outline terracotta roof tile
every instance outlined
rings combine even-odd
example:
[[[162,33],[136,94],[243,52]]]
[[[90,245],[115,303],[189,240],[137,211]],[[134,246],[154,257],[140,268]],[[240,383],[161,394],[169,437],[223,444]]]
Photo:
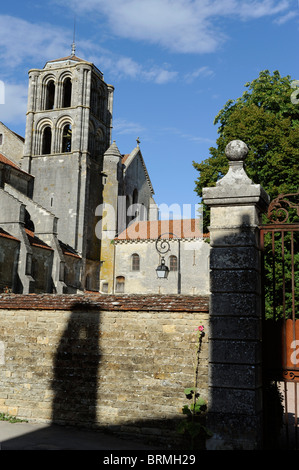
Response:
[[[11,235],[0,227],[0,237],[4,238],[13,239],[11,240],[21,241],[15,237]]]
[[[140,221],[132,224],[125,230],[116,237],[116,240],[134,240],[157,239],[158,237],[171,239],[182,238],[207,238],[208,234],[202,234],[199,225],[199,221],[196,219],[182,219],[176,220]]]
[[[53,251],[53,249],[48,245],[37,237],[35,235],[33,232],[27,229],[25,229],[29,242],[32,246],[34,246],[45,249]]]
[[[99,311],[151,311],[164,312],[168,311],[177,312],[201,312],[208,313],[209,309],[209,296],[159,295],[102,295],[97,293],[95,294],[67,294],[63,295],[45,294],[30,294],[26,295],[18,294],[0,294],[0,309],[44,310],[75,310],[94,309]]]
[[[72,60],[78,62],[88,62],[83,59],[80,58],[75,55],[71,55],[57,59],[50,60],[46,63],[57,62],[61,61]]]
[[[0,153],[0,163],[2,163],[11,167],[18,170],[18,171],[23,173],[28,174],[28,173],[21,169],[17,164],[13,162],[5,156],[4,155]]]
[[[122,156],[122,158],[121,162],[124,164],[127,159],[130,155],[131,154],[126,154]]]
[[[2,154],[0,152],[0,162],[1,162],[8,165],[13,167],[19,170],[20,170],[20,167],[6,157]]]
[[[76,258],[80,258],[81,260],[81,256],[70,246],[66,244],[59,240],[59,243],[64,255],[71,256]]]

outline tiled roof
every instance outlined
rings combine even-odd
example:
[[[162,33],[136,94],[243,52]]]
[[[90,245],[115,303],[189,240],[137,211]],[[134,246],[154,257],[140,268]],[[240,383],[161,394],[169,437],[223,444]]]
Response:
[[[26,295],[16,294],[0,294],[0,309],[45,310],[75,310],[94,309],[100,311],[139,311],[176,312],[201,312],[208,313],[209,309],[209,296],[160,295],[102,295],[97,293],[95,294],[67,294],[63,295],[45,294],[30,294]]]
[[[2,154],[0,152],[0,162],[1,162],[8,165],[13,167],[19,170],[20,170],[20,167],[6,157]]]
[[[126,154],[122,156],[122,158],[121,162],[124,164],[127,159],[130,155],[131,154]]]
[[[5,238],[6,238],[18,241],[20,240],[15,237],[11,235],[0,227],[0,237]]]
[[[207,238],[209,234],[202,234],[199,225],[198,219],[177,219],[173,220],[140,221],[132,224],[125,230],[119,234],[116,240],[137,240],[156,239],[160,236],[167,239],[176,238],[184,239],[185,238]]]
[[[71,257],[80,258],[81,260],[81,256],[70,246],[66,244],[59,240],[59,243],[64,255],[73,256]]]
[[[11,167],[25,174],[29,174],[23,170],[15,163],[2,154],[0,152],[0,163],[2,163]]]
[[[48,61],[48,63],[55,62],[70,60],[72,60],[78,62],[87,62],[87,61],[78,57],[74,55],[71,55],[61,58]]]
[[[27,229],[25,229],[29,242],[32,246],[34,246],[45,249],[53,251],[53,249],[48,245],[37,237],[35,235],[33,232]]]

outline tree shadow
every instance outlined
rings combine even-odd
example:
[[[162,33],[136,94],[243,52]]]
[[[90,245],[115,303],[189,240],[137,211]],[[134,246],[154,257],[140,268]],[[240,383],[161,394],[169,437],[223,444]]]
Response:
[[[97,415],[97,407],[101,405],[99,398],[99,379],[102,356],[100,344],[101,312],[98,305],[88,304],[83,300],[72,306],[70,311],[60,311],[58,315],[68,315],[64,323],[65,327],[61,333],[58,346],[53,358],[53,371],[51,383],[52,396],[52,406],[50,424],[20,423],[12,424],[14,430],[10,437],[1,436],[1,422],[0,426],[0,450],[122,450],[189,449],[189,443],[177,433],[177,427],[182,417],[175,418],[167,417],[162,419],[151,417],[149,411],[148,415],[141,419],[124,420],[124,424],[109,423],[109,415],[105,424],[100,424]],[[44,376],[40,376],[42,381],[46,379],[46,371]]]
[[[84,310],[79,302],[73,308],[65,329],[62,334],[58,348],[54,360],[54,371],[52,383],[52,389],[54,393],[52,407],[52,423],[74,425],[79,424],[94,427],[96,423],[97,386],[101,355],[99,343],[100,313],[98,309],[89,308]]]

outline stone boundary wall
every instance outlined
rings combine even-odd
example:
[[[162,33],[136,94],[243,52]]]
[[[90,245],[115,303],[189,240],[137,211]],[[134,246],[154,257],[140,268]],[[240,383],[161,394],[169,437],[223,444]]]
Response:
[[[197,336],[196,329],[200,324],[206,326],[200,355],[199,374],[199,388],[202,396],[208,398],[208,337],[209,297],[178,296],[74,295],[23,295],[1,294],[0,299],[0,375],[1,379],[0,396],[0,411],[29,421],[46,422],[104,428],[141,435],[166,437],[173,435],[175,420],[183,417],[181,411],[182,406],[189,403],[183,392],[184,388],[193,386]]]

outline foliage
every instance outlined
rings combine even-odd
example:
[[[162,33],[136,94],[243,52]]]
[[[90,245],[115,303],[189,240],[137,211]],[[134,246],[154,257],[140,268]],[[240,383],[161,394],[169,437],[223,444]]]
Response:
[[[204,414],[207,409],[207,405],[206,400],[201,397],[200,396],[196,388],[188,388],[184,390],[187,399],[192,400],[192,403],[189,405],[185,405],[182,409],[182,414],[186,415],[187,419],[181,421],[179,424],[177,429],[178,433],[186,435],[190,438],[190,446],[193,450],[196,446],[196,439],[198,438],[202,441],[209,437],[213,434],[208,430],[204,424]]]
[[[18,419],[17,417],[9,415],[4,413],[0,413],[0,421],[7,421],[11,423],[23,422],[27,422],[26,420]]]
[[[187,399],[192,402],[188,405],[183,405],[182,412],[187,418],[180,421],[177,429],[178,433],[190,437],[190,447],[193,449],[204,442],[208,438],[212,436],[212,433],[208,430],[204,424],[205,418],[205,413],[207,409],[207,403],[205,399],[200,396],[197,387],[198,376],[199,358],[200,350],[201,352],[202,339],[205,334],[203,324],[197,328],[198,335],[198,339],[196,347],[196,358],[194,376],[194,387],[189,387],[184,389],[184,393]]]
[[[299,300],[299,241],[297,236],[294,236],[293,243],[293,251],[291,246],[292,242],[290,232],[285,232],[282,240],[281,232],[267,233],[264,239],[264,282],[265,304],[265,318],[277,320],[283,318],[292,318],[293,306],[296,313],[298,312]],[[292,259],[292,250],[293,252],[293,262]]]
[[[210,147],[210,157],[200,163],[193,162],[193,166],[199,173],[195,189],[200,198],[204,187],[215,186],[216,182],[228,172],[228,161],[225,154],[225,147],[231,140],[238,139],[243,140],[250,149],[246,161],[246,172],[255,184],[261,184],[272,199],[281,193],[294,192],[298,189],[299,126],[299,105],[293,104],[290,97],[294,91],[291,87],[291,76],[281,77],[277,70],[271,75],[267,69],[259,73],[259,77],[251,82],[245,84],[246,90],[241,97],[235,100],[229,100],[216,116],[214,122],[218,127],[217,147]],[[204,230],[207,230],[209,222],[209,212],[204,206]]]

